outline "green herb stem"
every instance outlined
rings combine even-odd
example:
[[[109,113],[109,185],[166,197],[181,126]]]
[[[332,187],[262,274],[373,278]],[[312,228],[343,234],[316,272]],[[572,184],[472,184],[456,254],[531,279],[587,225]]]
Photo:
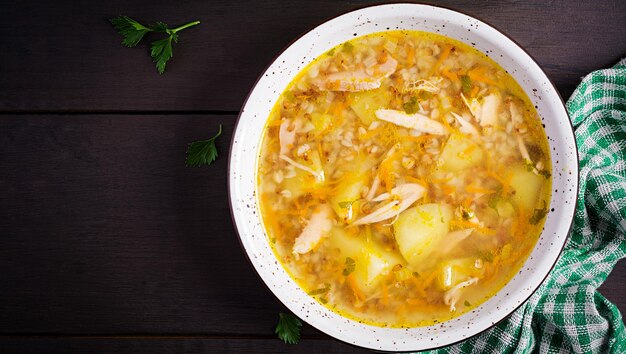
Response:
[[[169,30],[173,33],[175,33],[179,31],[196,25],[200,24],[200,21],[193,21],[179,27]]]

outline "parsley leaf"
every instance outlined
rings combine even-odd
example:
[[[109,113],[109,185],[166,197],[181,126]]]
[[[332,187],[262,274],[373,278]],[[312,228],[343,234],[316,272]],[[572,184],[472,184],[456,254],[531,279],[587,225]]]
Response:
[[[289,344],[296,344],[299,342],[302,323],[297,317],[292,314],[283,313],[279,313],[279,321],[276,327],[275,332],[281,340]]]
[[[351,207],[357,200],[354,200],[350,201],[343,201],[338,203],[338,206],[343,209],[347,209]]]
[[[526,171],[527,170],[529,172],[533,172],[535,169],[535,165],[530,161],[529,160],[525,160]]]
[[[153,59],[156,64],[157,69],[161,74],[165,71],[166,63],[173,57],[172,48],[172,41],[177,42],[178,40],[178,36],[174,34],[174,35],[164,39],[159,40],[152,42],[151,55]]]
[[[347,276],[354,272],[355,268],[355,262],[353,258],[347,257],[345,261],[345,267],[342,274],[345,276]]]
[[[548,212],[545,201],[544,202],[543,208],[539,209],[534,209],[534,212],[529,221],[532,225],[536,225],[546,216]]]
[[[308,295],[313,296],[325,294],[330,290],[330,286],[329,284],[325,284],[325,287],[314,290],[309,292]]]
[[[483,252],[479,252],[479,257],[488,262],[493,262],[494,260],[494,254],[490,251],[487,251]]]
[[[215,145],[215,139],[221,135],[222,130],[222,126],[220,124],[218,133],[214,136],[208,140],[192,142],[188,146],[186,162],[187,166],[194,167],[205,165],[210,165],[217,158],[218,154],[217,149]]]
[[[173,29],[169,29],[166,23],[158,22],[151,26],[145,26],[127,16],[119,16],[109,20],[117,31],[124,37],[122,44],[128,47],[133,47],[137,45],[146,33],[153,32],[165,33],[167,37],[163,39],[155,41],[151,43],[151,55],[156,65],[157,69],[160,74],[164,73],[167,62],[173,57],[172,42],[178,43],[178,32],[186,28],[199,24],[199,21],[194,21]]]
[[[464,75],[460,76],[462,91],[465,94],[469,94],[473,86],[472,81],[468,75]]]
[[[119,16],[109,20],[114,27],[124,38],[122,44],[128,47],[132,47],[136,46],[146,33],[150,32],[153,30],[145,26],[130,18],[126,16]]]
[[[466,300],[465,299],[464,304],[466,307],[470,307],[472,305]]]
[[[414,96],[413,95],[410,99],[410,101],[404,103],[402,106],[404,110],[407,114],[413,114],[417,112],[418,111],[417,98]]]
[[[540,173],[538,174],[543,176],[543,177],[547,179],[551,177],[551,173],[546,170],[541,170],[537,172]]]

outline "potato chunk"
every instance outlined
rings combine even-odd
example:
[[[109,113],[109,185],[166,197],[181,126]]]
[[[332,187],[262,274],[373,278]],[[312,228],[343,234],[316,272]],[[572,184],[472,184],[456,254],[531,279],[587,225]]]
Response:
[[[393,227],[396,239],[401,253],[407,262],[415,268],[419,268],[421,264],[435,249],[437,245],[444,236],[448,234],[450,222],[453,216],[453,210],[449,205],[443,204],[425,204],[408,209],[401,214]]]
[[[456,285],[473,277],[481,277],[483,274],[482,263],[477,263],[475,258],[464,258],[460,259],[456,259],[446,261],[441,264],[440,274],[438,278],[440,287],[444,290],[448,290]],[[481,268],[477,267],[479,264]]]
[[[337,227],[332,230],[329,240],[331,247],[335,247],[339,249],[343,258],[349,257],[355,261],[355,266],[353,274],[356,281],[360,289],[367,293],[373,291],[384,275],[389,273],[394,266],[398,264],[405,264],[403,259],[397,254],[392,251],[384,249],[382,245],[372,241],[368,242],[362,235],[351,235],[342,228]]]
[[[518,208],[522,209],[527,212],[530,212],[537,207],[537,204],[542,187],[545,180],[543,176],[540,176],[530,171],[524,166],[518,165],[512,169],[512,177],[510,183],[512,188],[515,192],[512,198]]]
[[[389,102],[389,94],[387,89],[377,89],[375,90],[365,91],[351,94],[350,97],[351,102],[350,107],[356,113],[359,118],[365,125],[369,125],[376,120],[376,110],[387,107]]]
[[[482,148],[469,137],[461,134],[452,134],[446,143],[440,156],[440,164],[443,169],[453,172],[458,172],[482,163],[484,156]]]
[[[363,174],[357,175],[351,174],[340,185],[337,192],[331,197],[331,206],[342,222],[349,223],[354,220],[357,215],[361,196],[360,192],[363,187],[367,185],[368,180],[367,175]]]

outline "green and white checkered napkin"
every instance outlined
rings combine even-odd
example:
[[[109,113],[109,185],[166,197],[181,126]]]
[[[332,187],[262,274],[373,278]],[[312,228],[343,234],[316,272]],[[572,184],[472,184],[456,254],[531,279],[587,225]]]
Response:
[[[573,229],[567,244],[554,269],[533,296],[507,319],[488,331],[459,344],[444,348],[432,353],[524,353],[528,352],[555,353],[626,353],[626,330],[619,310],[596,290],[606,278],[618,260],[626,256],[626,58],[612,68],[596,71],[587,75],[566,104],[573,124],[580,157],[580,188]]]

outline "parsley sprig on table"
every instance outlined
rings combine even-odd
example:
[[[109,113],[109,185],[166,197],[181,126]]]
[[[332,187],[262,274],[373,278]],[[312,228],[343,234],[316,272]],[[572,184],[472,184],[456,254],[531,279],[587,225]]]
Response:
[[[207,140],[193,142],[188,145],[187,156],[186,162],[187,166],[195,167],[203,165],[210,165],[217,158],[218,154],[217,149],[215,145],[215,139],[221,135],[222,127],[220,123],[219,129],[216,135],[211,138]]]
[[[286,343],[291,344],[297,344],[300,339],[300,334],[302,323],[297,317],[292,314],[288,313],[279,313],[279,321],[275,331],[279,338]]]
[[[178,32],[184,29],[197,25],[201,21],[194,21],[173,29],[168,28],[167,24],[161,22],[157,22],[153,25],[146,26],[126,16],[118,16],[109,20],[114,27],[124,38],[122,44],[128,47],[134,47],[139,43],[146,33],[153,32],[165,33],[167,37],[151,43],[151,55],[159,73],[163,75],[167,63],[173,56],[172,44],[178,42]]]

